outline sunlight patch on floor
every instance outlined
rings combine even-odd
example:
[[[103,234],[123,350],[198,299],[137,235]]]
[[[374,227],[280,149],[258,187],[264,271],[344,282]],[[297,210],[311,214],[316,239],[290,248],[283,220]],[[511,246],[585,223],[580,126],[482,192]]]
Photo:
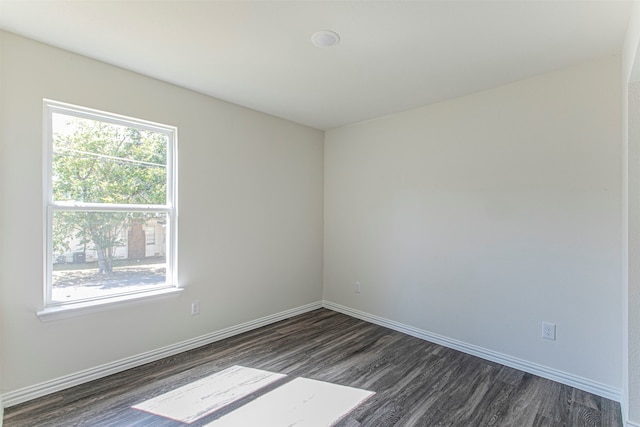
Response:
[[[334,424],[375,393],[370,391],[304,378],[296,378],[266,393],[211,422],[205,427],[245,427],[250,426],[273,427],[311,427],[330,426]],[[262,370],[238,366],[234,366],[133,406],[133,408],[152,414],[189,424],[213,414],[224,407],[241,399],[286,376]]]
[[[136,405],[132,408],[186,423],[191,423],[270,384],[286,375],[274,373],[262,370],[238,366],[234,366],[227,369],[191,383]]]
[[[236,410],[206,425],[206,427],[243,427],[250,426],[273,427],[324,427],[333,425],[366,399],[373,395],[373,392],[305,378],[297,378],[283,385]]]

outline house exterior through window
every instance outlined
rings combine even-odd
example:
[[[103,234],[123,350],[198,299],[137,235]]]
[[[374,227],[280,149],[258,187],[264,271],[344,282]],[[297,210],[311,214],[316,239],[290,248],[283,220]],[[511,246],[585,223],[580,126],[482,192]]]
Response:
[[[98,303],[125,296],[138,297],[148,293],[176,286],[176,159],[177,129],[173,127],[57,102],[45,100],[46,182],[45,186],[46,236],[46,261],[45,308],[91,302]]]

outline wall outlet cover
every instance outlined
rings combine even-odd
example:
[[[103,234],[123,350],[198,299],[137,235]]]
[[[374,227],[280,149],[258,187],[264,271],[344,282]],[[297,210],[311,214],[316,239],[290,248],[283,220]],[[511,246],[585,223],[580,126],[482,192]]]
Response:
[[[543,322],[542,325],[542,338],[550,340],[556,340],[556,324],[547,322]]]

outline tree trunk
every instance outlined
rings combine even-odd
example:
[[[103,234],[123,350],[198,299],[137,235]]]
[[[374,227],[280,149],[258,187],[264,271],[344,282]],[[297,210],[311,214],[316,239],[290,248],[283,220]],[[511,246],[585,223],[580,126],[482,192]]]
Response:
[[[111,274],[113,271],[111,251],[107,248],[103,248],[96,245],[96,250],[98,257],[98,262],[99,274]]]

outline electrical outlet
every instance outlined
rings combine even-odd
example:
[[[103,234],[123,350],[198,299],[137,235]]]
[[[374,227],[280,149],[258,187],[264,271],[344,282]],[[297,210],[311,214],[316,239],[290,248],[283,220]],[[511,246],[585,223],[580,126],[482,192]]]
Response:
[[[191,315],[198,315],[200,312],[200,308],[199,301],[192,301],[191,306]]]
[[[355,282],[354,287],[354,292],[356,293],[360,293],[361,291],[361,283],[359,282]]]
[[[542,324],[542,338],[550,340],[556,340],[556,326],[554,323],[544,322]]]

